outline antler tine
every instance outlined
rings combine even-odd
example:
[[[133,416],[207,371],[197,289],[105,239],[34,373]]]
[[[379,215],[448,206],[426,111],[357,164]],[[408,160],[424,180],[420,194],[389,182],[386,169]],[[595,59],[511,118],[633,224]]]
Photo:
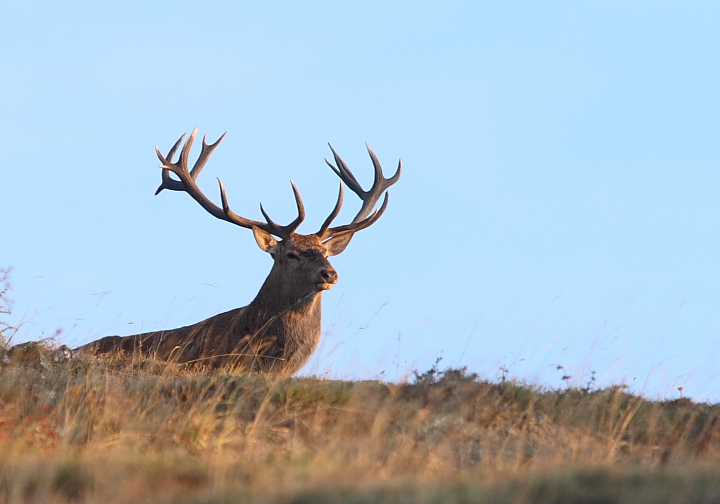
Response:
[[[367,143],[365,144],[374,167],[374,180],[370,189],[366,192],[361,186],[346,164],[329,143],[336,165],[324,160],[331,168],[351,190],[359,196],[363,203],[360,209],[350,224],[336,227],[328,228],[330,222],[326,221],[318,234],[323,238],[347,232],[356,232],[373,224],[385,211],[388,201],[388,188],[398,181],[402,172],[402,160],[399,161],[396,173],[389,178],[385,178],[379,160]],[[375,206],[384,192],[385,197],[381,208],[372,212]],[[334,210],[333,218],[337,215]],[[340,209],[336,207],[337,212]]]
[[[279,225],[273,221],[265,211],[261,202],[260,205],[260,209],[269,226],[274,229],[271,233],[284,238],[288,238],[299,226],[303,221],[305,217],[305,209],[299,191],[293,181],[291,179],[291,183],[295,198],[298,212],[298,217],[289,224],[285,226]]]
[[[366,142],[366,147],[371,158],[373,165],[375,174],[373,183],[369,191],[363,190],[355,177],[342,159],[330,144],[329,145],[338,167],[336,167],[326,160],[326,162],[348,187],[360,197],[363,202],[361,209],[352,221],[354,223],[359,222],[369,215],[382,194],[391,186],[399,180],[402,172],[402,160],[399,161],[398,168],[395,174],[389,178],[384,178],[382,168],[377,157]]]
[[[187,163],[189,155],[189,150],[188,145],[192,145],[197,130],[196,128],[181,151],[181,157],[178,164],[173,164],[173,158],[176,151],[185,136],[184,133],[173,146],[169,152],[167,158],[163,155],[156,145],[156,152],[158,157],[163,164],[162,182],[154,194],[156,195],[164,189],[179,191],[186,191],[183,182],[172,179],[169,172],[171,171],[179,176],[178,171],[187,171]],[[202,147],[201,152],[193,167],[189,172],[190,177],[195,181],[214,150],[224,138],[226,134],[225,132],[217,141],[211,144],[207,144],[207,134],[203,138]]]
[[[222,205],[222,209],[214,204],[198,187],[196,180],[213,151],[225,137],[225,132],[215,143],[209,144],[204,136],[201,152],[192,169],[188,170],[189,153],[197,132],[197,127],[182,147],[178,162],[173,161],[174,155],[186,135],[182,135],[170,150],[166,158],[156,146],[156,152],[162,164],[162,182],[155,195],[165,189],[186,192],[206,210],[215,217],[246,228],[258,227],[283,239],[289,237],[304,219],[305,215],[304,207],[298,190],[293,183],[293,188],[298,209],[298,216],[293,222],[286,226],[275,224],[263,210],[267,223],[245,218],[234,213],[229,206],[223,182],[218,177]],[[175,173],[180,180],[171,179],[169,171]]]
[[[365,144],[372,161],[375,171],[375,178],[373,186],[373,190],[375,188],[375,184],[379,184],[383,186],[383,190],[388,188],[399,180],[402,172],[402,159],[399,160],[397,169],[395,174],[388,179],[384,179],[382,168],[376,155],[367,142]]]
[[[339,192],[337,201],[334,208],[330,214],[326,219],[317,233],[314,234],[318,235],[323,240],[326,236],[327,231],[329,226],[339,213],[342,206],[343,201],[344,197],[344,191],[343,184],[342,181],[339,185]]]
[[[201,152],[192,169],[189,173],[192,175],[193,179],[197,179],[201,171],[204,167],[207,161],[212,153],[215,149],[223,140],[227,133],[228,132],[224,132],[214,143],[210,144],[207,143],[207,135],[203,136]]]
[[[335,151],[331,144],[327,143],[333,154],[334,159],[337,165],[337,167],[325,159],[326,162],[352,191],[359,195],[367,193],[362,188],[354,176],[340,156]]]
[[[184,185],[179,181],[175,180],[170,177],[170,171],[172,171],[173,160],[175,153],[185,136],[184,133],[175,143],[168,153],[167,158],[163,156],[158,146],[156,146],[156,153],[162,164],[162,167],[167,167],[161,171],[162,181],[155,193],[156,196],[158,194],[164,189],[179,191],[184,190]]]
[[[197,134],[199,128],[195,128],[181,149],[179,161],[176,167],[183,173],[189,173],[188,163],[190,150]],[[173,171],[177,174],[180,175],[177,171]]]
[[[180,145],[182,141],[185,137],[184,133],[176,142],[170,150],[167,157],[172,163],[174,156],[177,149]],[[156,145],[156,150],[158,153],[158,155],[165,164],[165,160],[160,153],[159,149]]]
[[[328,230],[321,238],[325,238],[331,236],[336,236],[343,233],[350,232],[354,233],[368,227],[376,222],[386,210],[389,200],[389,193],[386,193],[380,208],[376,210],[369,216],[363,220],[358,222],[335,227]]]

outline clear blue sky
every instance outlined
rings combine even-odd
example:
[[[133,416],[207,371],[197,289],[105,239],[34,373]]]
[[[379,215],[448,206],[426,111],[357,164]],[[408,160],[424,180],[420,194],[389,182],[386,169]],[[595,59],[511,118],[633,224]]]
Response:
[[[485,377],[496,378],[504,367],[510,376],[556,387],[565,371],[573,384],[586,385],[593,370],[600,385],[624,382],[649,396],[686,397],[720,401],[720,374],[716,373],[720,338],[720,29],[720,4],[713,2],[225,2],[40,2],[4,1],[0,16],[0,135],[2,150],[0,267],[13,267],[13,314],[2,319],[20,325],[16,342],[55,335],[72,346],[103,336],[182,326],[251,301],[272,264],[255,244],[250,232],[214,219],[183,193],[153,194],[161,178],[154,146],[167,150],[180,135],[197,127],[212,139],[229,132],[200,178],[207,193],[216,196],[215,176],[223,178],[234,210],[259,220],[259,201],[280,222],[291,219],[294,211],[289,179],[295,179],[306,202],[308,217],[300,232],[314,232],[334,203],[337,180],[324,163],[330,141],[366,185],[372,174],[363,142],[369,142],[389,173],[402,156],[406,172],[391,192],[390,208],[376,225],[358,234],[345,252],[332,260],[340,275],[339,285],[324,295],[324,338],[321,349],[303,372],[332,377],[399,379],[428,368],[441,356],[441,366],[465,366]],[[348,195],[344,217],[349,220],[359,207]]]

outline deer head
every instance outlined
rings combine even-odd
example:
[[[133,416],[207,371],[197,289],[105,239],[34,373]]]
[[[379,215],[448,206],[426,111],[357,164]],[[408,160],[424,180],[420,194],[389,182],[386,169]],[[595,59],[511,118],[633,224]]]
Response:
[[[183,146],[177,163],[173,159],[185,136],[181,136],[165,157],[156,146],[157,155],[162,164],[162,182],[155,194],[165,189],[186,192],[208,212],[217,218],[251,230],[259,247],[273,257],[274,266],[266,282],[273,285],[273,296],[289,299],[297,299],[332,288],[338,279],[338,274],[326,258],[342,253],[355,233],[374,224],[384,212],[388,203],[388,188],[399,179],[403,167],[400,160],[396,173],[388,179],[384,177],[381,166],[374,152],[366,145],[375,170],[374,182],[369,190],[363,190],[348,167],[330,145],[335,164],[325,161],[341,179],[338,197],[335,206],[318,231],[309,235],[294,233],[305,218],[304,206],[298,188],[291,182],[298,213],[297,217],[288,225],[280,225],[274,222],[260,204],[260,209],[265,221],[256,221],[238,215],[230,209],[223,182],[218,178],[222,207],[218,206],[205,196],[196,183],[197,178],[213,151],[224,138],[225,133],[214,143],[208,144],[204,136],[200,155],[191,170],[188,164],[190,150],[197,133],[196,128]],[[362,200],[362,206],[350,224],[331,227],[332,222],[340,211],[344,196],[343,183]],[[384,199],[379,209],[374,208],[384,192]],[[173,179],[170,175],[171,171],[179,180]]]

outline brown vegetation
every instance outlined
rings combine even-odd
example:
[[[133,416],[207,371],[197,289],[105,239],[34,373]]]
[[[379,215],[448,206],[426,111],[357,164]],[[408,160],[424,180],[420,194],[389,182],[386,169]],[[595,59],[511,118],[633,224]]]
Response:
[[[697,404],[687,400],[649,401],[616,387],[602,390],[541,390],[511,381],[490,383],[462,370],[432,371],[416,375],[412,383],[356,382],[304,378],[272,380],[262,376],[196,372],[145,358],[75,359],[52,361],[53,351],[35,348],[48,354],[39,359],[8,358],[0,371],[0,502],[297,502],[515,502],[717,502],[720,497],[720,470],[715,465],[720,453],[720,405]]]

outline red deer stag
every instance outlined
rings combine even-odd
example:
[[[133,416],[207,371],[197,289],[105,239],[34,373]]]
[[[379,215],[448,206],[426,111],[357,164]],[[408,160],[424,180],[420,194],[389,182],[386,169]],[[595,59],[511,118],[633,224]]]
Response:
[[[208,212],[215,217],[251,230],[259,247],[270,254],[274,262],[272,269],[254,300],[247,306],[219,314],[193,325],[176,329],[122,337],[108,336],[78,348],[95,353],[122,352],[128,354],[139,353],[160,359],[204,367],[225,367],[284,376],[293,375],[306,363],[317,347],[321,336],[321,295],[338,281],[338,274],[327,259],[344,251],[355,233],[375,223],[385,211],[388,203],[388,188],[400,178],[402,166],[401,160],[395,175],[385,179],[377,155],[367,146],[376,173],[373,184],[369,191],[363,190],[351,171],[330,145],[335,163],[326,162],[341,179],[339,194],[335,207],[316,233],[308,235],[294,233],[305,217],[304,206],[297,187],[292,183],[298,215],[290,224],[282,226],[274,222],[260,205],[265,222],[251,220],[236,214],[229,207],[223,183],[218,178],[222,207],[218,206],[205,196],[197,185],[196,180],[211,154],[226,135],[209,145],[204,137],[201,153],[191,170],[188,166],[189,153],[197,132],[196,128],[183,146],[177,163],[172,160],[185,135],[180,138],[165,157],[156,147],[162,170],[162,182],[155,194],[165,189],[186,192]],[[330,227],[339,212],[343,201],[343,183],[360,197],[363,204],[351,224]],[[384,193],[384,201],[378,210],[374,207]],[[173,172],[179,179],[170,178]]]

